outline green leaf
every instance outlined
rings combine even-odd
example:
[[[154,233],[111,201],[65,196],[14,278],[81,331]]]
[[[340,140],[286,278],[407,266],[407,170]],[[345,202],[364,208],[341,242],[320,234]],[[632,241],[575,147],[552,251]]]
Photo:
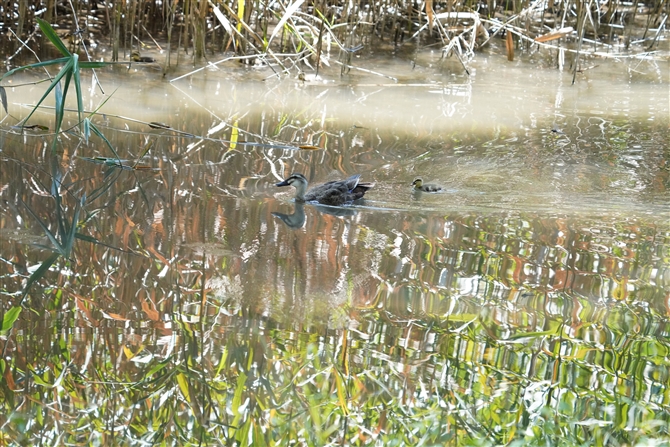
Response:
[[[103,140],[116,158],[120,161],[120,158],[118,154],[114,148],[111,143],[97,127],[92,123],[90,123],[91,130]]]
[[[93,61],[82,61],[84,62],[79,62],[79,68],[84,69],[89,69],[102,68],[111,65],[115,64],[111,62]],[[127,65],[127,62],[124,62],[123,65]]]
[[[183,373],[179,373],[177,376],[177,381],[180,389],[182,393],[182,395],[187,402],[191,402],[189,389],[188,382],[186,377]]]
[[[63,247],[54,234],[50,230],[42,220],[22,201],[21,201],[30,214],[36,219],[38,223],[42,228],[44,232],[48,238],[54,246],[55,250],[59,252],[60,254],[64,254]]]
[[[166,360],[159,363],[153,366],[145,375],[146,379],[152,376],[163,369],[167,366],[168,366],[168,360],[170,359],[166,359]]]
[[[48,258],[43,262],[40,266],[29,278],[24,289],[23,294],[24,299],[27,295],[29,290],[32,285],[43,277],[53,263],[60,257],[60,253],[54,253]]]
[[[5,113],[8,113],[8,105],[6,92],[5,88],[0,86],[0,101],[5,111]]]
[[[122,172],[121,170],[108,170],[104,175],[104,180],[100,186],[91,192],[89,199],[89,203],[94,201],[108,191],[111,186],[115,184]]]
[[[61,110],[64,110],[63,99],[63,95],[62,88],[60,82],[55,85],[54,92],[55,102],[54,107],[55,105],[56,121],[57,123],[62,122]]]
[[[82,121],[82,114],[84,110],[83,104],[81,87],[80,80],[79,57],[77,54],[73,54],[73,64],[72,71],[74,78],[74,82],[77,100],[78,122],[81,123]]]
[[[72,66],[72,60],[69,58],[64,58],[56,61],[65,62],[65,65],[61,69],[58,75],[56,76],[47,90],[38,102],[34,109],[30,113],[27,118],[22,121],[27,122],[35,112],[37,108],[44,100],[53,89],[57,86],[60,81],[65,75],[69,73]],[[65,97],[67,93],[67,86],[70,82],[66,81],[66,85],[63,91],[63,97]],[[60,122],[56,128],[56,132],[60,132]]]
[[[75,236],[77,239],[92,243],[98,245],[106,247],[121,252],[131,254],[135,254],[131,251],[127,250],[102,242],[95,238],[90,236],[79,233],[76,233]]]
[[[64,43],[56,33],[49,23],[39,18],[35,18],[42,32],[48,39],[63,55],[68,57],[72,56]]]
[[[64,84],[63,89],[63,97],[66,98],[72,76],[72,67],[74,62],[71,61],[63,67],[63,71],[67,68],[69,69],[65,74]],[[59,106],[56,110],[56,119],[55,132],[58,133],[60,132],[65,110],[65,103],[63,100],[59,105]]]
[[[86,117],[83,121],[83,134],[85,142],[88,144],[89,139],[90,135],[90,118]]]
[[[36,68],[53,65],[58,65],[67,62],[68,58],[61,58],[53,60],[44,62],[42,62],[28,65],[15,68],[3,74],[0,80],[10,76],[15,73],[27,69]]]
[[[75,238],[77,233],[76,231],[78,226],[79,220],[79,216],[82,208],[85,203],[86,199],[85,193],[75,207],[74,214],[68,233],[63,235],[64,241],[63,241],[67,255],[65,257],[69,257],[73,247]]]
[[[22,310],[22,306],[14,306],[8,310],[5,314],[3,318],[2,324],[2,328],[0,329],[0,333],[5,334],[13,327],[13,325],[18,318]]]

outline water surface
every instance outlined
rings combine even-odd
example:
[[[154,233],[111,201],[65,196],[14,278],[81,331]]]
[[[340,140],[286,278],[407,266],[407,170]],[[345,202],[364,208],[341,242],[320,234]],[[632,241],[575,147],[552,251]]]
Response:
[[[2,426],[12,442],[156,443],[284,444],[291,439],[302,445],[402,443],[420,445],[585,443],[593,438],[627,444],[668,441],[669,416],[670,176],[668,73],[652,61],[598,60],[597,67],[576,76],[551,68],[551,57],[504,63],[498,55],[479,55],[467,76],[459,65],[428,52],[417,55],[414,63],[373,57],[365,67],[399,79],[323,68],[318,78],[277,80],[269,69],[225,66],[170,83],[149,66],[100,73],[106,91],[115,93],[94,119],[130,170],[93,162],[95,157],[115,158],[98,136],[88,143],[64,134],[58,154],[50,154],[52,136],[36,130],[21,135],[9,126],[29,112],[16,103],[41,96],[40,86],[9,90],[10,112],[2,138],[1,215],[3,313],[21,303],[24,310],[4,339],[3,390],[9,411]],[[273,185],[295,171],[316,183],[360,173],[376,185],[359,204],[337,208],[295,204],[291,190]],[[83,193],[87,194],[71,256],[58,258],[22,301],[28,277],[49,257],[52,243],[38,219],[59,238],[68,231]],[[444,188],[440,194],[417,193],[409,186],[417,175]],[[103,101],[98,90],[87,99],[90,110]],[[174,130],[150,128],[150,121],[162,122]],[[52,126],[50,110],[37,118]]]

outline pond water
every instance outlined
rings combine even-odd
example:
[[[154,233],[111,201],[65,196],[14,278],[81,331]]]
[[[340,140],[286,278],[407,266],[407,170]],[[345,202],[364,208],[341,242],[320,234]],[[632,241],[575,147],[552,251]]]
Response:
[[[109,99],[92,119],[130,170],[114,166],[115,155],[98,135],[86,143],[73,134],[62,135],[57,155],[50,152],[53,136],[44,131],[11,128],[44,92],[42,84],[7,90],[10,108],[1,137],[0,218],[2,313],[23,308],[12,328],[2,327],[2,442],[20,444],[60,443],[200,445],[501,445],[661,444],[670,442],[670,107],[668,62],[648,59],[594,59],[592,68],[576,75],[553,68],[555,55],[540,54],[510,63],[496,54],[478,54],[466,74],[460,64],[423,51],[410,64],[407,58],[369,57],[358,64],[389,77],[325,67],[304,80],[275,78],[269,69],[229,63],[171,82],[151,64],[98,72]],[[361,202],[339,208],[294,203],[292,189],[273,186],[295,171],[315,184],[360,173],[362,181],[376,183]],[[80,235],[68,256],[52,256],[54,241],[64,244],[74,225]],[[443,188],[439,193],[414,192],[410,183],[418,176]],[[85,93],[85,107],[93,111],[106,99],[97,89]],[[53,127],[52,110],[44,110],[34,121]],[[76,124],[75,114],[67,115],[65,128]],[[34,284],[28,277],[48,267]]]

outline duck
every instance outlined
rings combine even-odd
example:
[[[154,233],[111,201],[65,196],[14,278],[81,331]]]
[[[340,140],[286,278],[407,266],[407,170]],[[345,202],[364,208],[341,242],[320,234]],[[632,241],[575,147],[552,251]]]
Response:
[[[359,182],[360,174],[353,175],[344,180],[337,180],[318,185],[308,190],[308,182],[305,176],[298,173],[294,173],[283,181],[276,184],[277,187],[292,186],[296,188],[295,200],[299,203],[312,202],[316,202],[324,205],[337,206],[346,204],[362,198],[368,190],[374,187],[374,183],[363,182]]]
[[[444,189],[439,185],[433,184],[424,184],[422,179],[420,177],[415,179],[412,183],[415,191],[428,192],[439,192]]]

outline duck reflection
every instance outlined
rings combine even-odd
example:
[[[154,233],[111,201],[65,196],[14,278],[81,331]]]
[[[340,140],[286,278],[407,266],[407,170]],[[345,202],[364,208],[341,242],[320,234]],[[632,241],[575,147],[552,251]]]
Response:
[[[272,215],[278,218],[288,226],[293,229],[301,228],[304,226],[306,219],[304,204],[297,201],[294,206],[293,214],[288,214],[276,212],[272,212]],[[322,213],[340,217],[353,216],[357,214],[356,210],[351,208],[322,205],[314,205],[313,208]]]
[[[304,224],[306,219],[304,208],[304,204],[300,203],[296,203],[292,214],[288,214],[276,212],[272,212],[272,215],[279,218],[282,221],[290,228],[295,229],[301,228]]]

